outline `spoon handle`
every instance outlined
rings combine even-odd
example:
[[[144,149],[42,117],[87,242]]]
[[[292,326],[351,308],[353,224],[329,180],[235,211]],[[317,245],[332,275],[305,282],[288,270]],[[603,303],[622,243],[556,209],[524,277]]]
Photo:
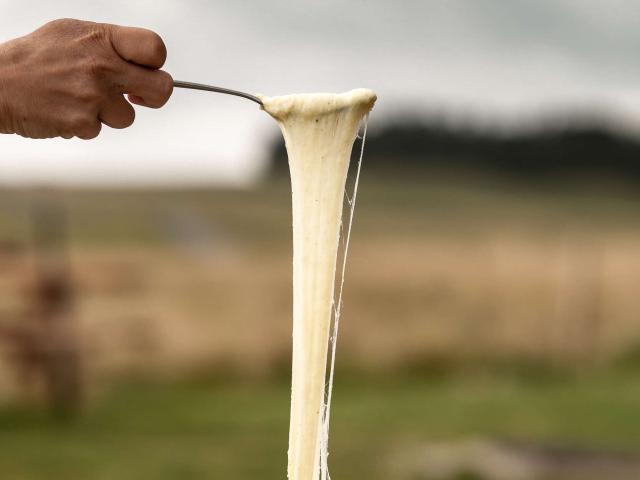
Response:
[[[262,100],[255,96],[248,93],[222,87],[213,86],[197,83],[175,80],[174,83],[174,87],[191,89],[207,91],[220,93],[232,95],[241,97],[245,98],[262,105]]]

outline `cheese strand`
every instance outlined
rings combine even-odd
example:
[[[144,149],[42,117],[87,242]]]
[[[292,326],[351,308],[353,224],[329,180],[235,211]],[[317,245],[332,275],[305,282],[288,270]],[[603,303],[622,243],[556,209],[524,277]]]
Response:
[[[359,124],[372,108],[376,98],[371,90],[360,89],[341,94],[307,94],[276,97],[262,97],[263,108],[278,121],[284,137],[288,155],[292,192],[293,242],[293,335],[291,408],[288,459],[288,479],[293,480],[317,480],[326,479],[327,429],[331,389],[325,390],[327,359],[332,321],[342,302],[341,296],[335,304],[336,266],[346,182],[351,152]],[[335,342],[333,342],[331,365],[335,357]]]

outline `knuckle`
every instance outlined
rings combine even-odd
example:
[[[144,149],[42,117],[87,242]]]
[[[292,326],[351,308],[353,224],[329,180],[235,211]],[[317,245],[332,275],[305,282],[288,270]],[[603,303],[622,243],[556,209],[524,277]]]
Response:
[[[90,27],[88,33],[88,35],[92,38],[103,40],[109,39],[110,27],[108,24],[91,22],[89,25]]]
[[[107,27],[105,24],[96,23],[92,22],[74,21],[75,23],[62,27],[68,32],[77,48],[84,52],[88,56],[94,55],[98,52],[104,52],[109,42]]]
[[[100,103],[102,96],[100,89],[97,85],[93,85],[89,82],[90,83],[83,88],[80,88],[75,91],[75,96],[78,101],[83,105],[83,108],[96,106]]]
[[[84,33],[80,39],[83,43],[92,44],[101,43],[106,40],[107,36],[104,26],[100,24],[92,24]]]
[[[102,78],[111,71],[110,65],[104,58],[91,56],[86,59],[85,63],[85,67],[86,71],[91,77],[96,78]]]
[[[94,32],[97,34],[100,30],[100,24],[69,18],[60,18],[46,23],[41,29],[58,36],[77,41],[82,42]]]
[[[91,120],[93,121],[88,122],[77,132],[77,136],[82,139],[86,139],[87,140],[95,138],[98,136],[101,130],[101,123],[96,120]]]
[[[43,28],[50,29],[66,29],[70,27],[75,27],[81,22],[75,19],[69,18],[58,18],[60,19],[55,19],[44,24]]]
[[[74,135],[80,138],[95,138],[100,131],[100,123],[97,119],[87,115],[78,115],[71,118],[69,122],[68,131],[73,132]]]

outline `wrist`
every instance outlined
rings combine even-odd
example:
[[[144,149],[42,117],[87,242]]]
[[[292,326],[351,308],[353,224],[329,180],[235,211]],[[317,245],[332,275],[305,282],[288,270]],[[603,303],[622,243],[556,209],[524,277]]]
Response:
[[[15,126],[14,109],[12,106],[14,102],[16,93],[14,77],[15,77],[16,53],[17,55],[16,44],[16,40],[0,44],[0,133],[16,133]]]
[[[10,119],[10,111],[8,101],[10,95],[8,81],[8,71],[10,68],[7,52],[6,44],[0,44],[0,133],[13,133],[9,127],[11,123]]]
[[[0,133],[10,133],[7,128],[8,108],[6,97],[8,92],[5,77],[6,76],[7,64],[4,45],[0,44]]]

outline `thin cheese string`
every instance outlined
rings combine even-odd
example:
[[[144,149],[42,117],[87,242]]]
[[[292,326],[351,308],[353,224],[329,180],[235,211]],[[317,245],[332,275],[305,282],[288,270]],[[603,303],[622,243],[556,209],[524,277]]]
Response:
[[[337,340],[340,317],[343,301],[343,293],[345,278],[346,266],[356,202],[358,188],[366,138],[369,114],[364,117],[364,126],[361,145],[361,149],[358,162],[353,192],[351,199],[345,191],[345,193],[350,209],[346,236],[343,236],[344,242],[344,247],[341,271],[341,279],[338,294],[338,301],[336,307],[335,298],[335,294],[332,303],[332,307],[334,311],[334,321],[333,330],[330,340],[331,345],[330,364],[330,369],[325,402],[323,408],[322,429],[320,447],[320,472],[321,480],[330,480],[328,465],[328,442],[330,418],[330,413],[333,389]]]

